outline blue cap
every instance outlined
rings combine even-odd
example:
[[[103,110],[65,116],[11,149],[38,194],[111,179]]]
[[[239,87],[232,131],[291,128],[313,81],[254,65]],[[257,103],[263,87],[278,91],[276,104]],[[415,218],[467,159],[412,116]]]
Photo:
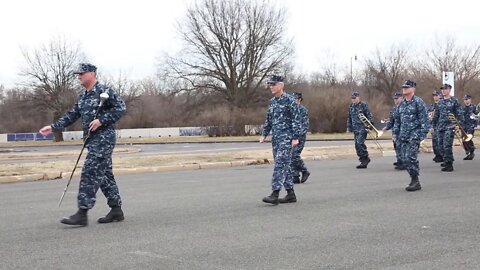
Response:
[[[471,95],[467,94],[465,94],[463,98],[465,100],[471,99],[472,98]]]
[[[303,98],[302,93],[296,92],[292,93],[292,94],[295,98],[296,99],[302,99],[303,101]]]
[[[73,71],[74,74],[81,74],[89,72],[96,72],[97,68],[97,67],[92,64],[88,63],[80,63],[76,69],[76,70]]]
[[[353,91],[351,95],[351,98],[355,98],[360,96],[359,92],[355,91]]]
[[[403,94],[399,92],[396,92],[393,96],[394,99],[399,99],[397,98],[403,97]]]
[[[277,75],[272,75],[268,81],[267,80],[267,84],[272,84],[280,82],[284,82],[284,80],[283,76]]]
[[[432,94],[432,96],[441,96],[441,93],[438,91],[434,90]]]
[[[415,82],[410,80],[407,80],[403,83],[402,88],[414,88],[416,87],[416,83]]]
[[[439,88],[443,90],[444,89],[452,89],[452,86],[449,84],[445,84],[441,86],[443,87]]]

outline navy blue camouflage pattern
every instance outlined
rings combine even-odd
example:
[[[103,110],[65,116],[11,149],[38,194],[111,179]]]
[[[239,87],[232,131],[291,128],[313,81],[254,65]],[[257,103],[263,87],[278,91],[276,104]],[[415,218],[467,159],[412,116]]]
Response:
[[[432,125],[437,127],[438,131],[437,138],[441,156],[446,164],[452,164],[454,160],[453,151],[453,143],[455,131],[455,124],[451,122],[448,116],[451,112],[455,117],[461,126],[464,121],[462,107],[459,102],[458,99],[453,96],[449,98],[443,98],[438,102],[437,109],[432,121]]]
[[[385,127],[384,126],[384,130],[392,130],[392,137],[395,137],[399,135],[397,134],[395,134],[392,129],[393,129],[395,122],[396,117],[399,112],[398,108],[400,107],[398,106],[394,106],[391,110],[389,114],[389,118],[387,123]],[[397,143],[394,139],[393,141],[393,144],[395,152],[396,153],[397,163],[400,162],[401,164],[399,157],[400,153],[399,152],[399,148],[397,147]]]
[[[463,107],[463,111],[464,121],[463,128],[467,134],[471,134],[474,135],[475,128],[477,123],[477,119],[472,119],[471,116],[476,114],[476,106],[475,106],[471,104],[467,106],[466,105]],[[474,153],[475,147],[472,139],[471,141],[465,142],[464,140],[463,145],[464,149],[467,154]]]
[[[301,157],[301,154],[305,145],[306,140],[306,136],[309,129],[309,117],[308,110],[303,104],[298,104],[299,110],[299,117],[301,124],[301,131],[299,139],[299,144],[293,148],[292,165],[292,171],[293,177],[298,177],[301,171],[303,173],[307,171],[305,164]]]
[[[413,96],[411,100],[404,99],[399,105],[393,129],[393,133],[399,149],[399,157],[402,164],[406,169],[411,177],[415,177],[419,175],[419,169],[418,154],[420,143],[427,135],[429,127],[428,115],[426,105],[422,99],[417,96]]]
[[[464,122],[463,127],[466,133],[471,134],[473,134],[473,132],[476,126],[477,122],[477,120],[476,119],[472,119],[471,116],[476,114],[476,106],[469,104],[471,105],[465,106],[463,108],[463,114]]]
[[[434,154],[437,158],[442,156],[442,152],[439,146],[438,137],[438,133],[437,124],[433,124],[433,117],[435,113],[438,113],[437,109],[438,103],[432,103],[428,109],[428,114],[431,115],[430,124],[430,128],[432,129],[431,133],[432,139],[432,146]]]
[[[72,109],[51,125],[53,131],[61,131],[66,127],[72,124],[81,117],[84,136],[88,153],[82,169],[78,198],[78,207],[81,209],[91,209],[95,205],[96,199],[96,193],[99,187],[107,198],[107,202],[110,207],[121,206],[122,203],[112,170],[112,154],[116,142],[115,123],[122,117],[126,110],[125,103],[110,87],[97,83],[91,91],[85,91],[74,105]],[[98,114],[98,118],[102,124],[96,131],[92,132],[87,139],[89,124],[93,120],[100,101],[100,94],[106,92],[110,97],[105,101]]]
[[[462,107],[459,102],[458,99],[453,96],[447,99],[443,98],[438,102],[436,112],[432,120],[432,125],[440,131],[442,131],[455,128],[455,124],[451,122],[448,118],[448,114],[453,113],[461,125],[464,121],[464,119],[462,111]]]
[[[293,189],[293,178],[291,170],[292,152],[292,145],[291,143],[293,139],[300,139],[302,131],[299,109],[299,107],[294,98],[294,97],[284,92],[281,96],[271,98],[266,117],[265,123],[263,127],[262,136],[265,137],[272,133],[272,143],[274,162],[275,160],[274,170],[272,178],[272,190],[281,190],[282,186],[286,189]]]
[[[363,113],[368,120],[374,125],[373,117],[370,111],[366,102],[361,101],[357,104],[350,104],[349,109],[349,114],[347,122],[347,128],[349,131],[353,131],[354,135],[356,153],[359,158],[360,162],[361,161],[368,159],[368,152],[366,147],[365,142],[367,135],[367,130],[365,126],[359,117],[359,113]]]

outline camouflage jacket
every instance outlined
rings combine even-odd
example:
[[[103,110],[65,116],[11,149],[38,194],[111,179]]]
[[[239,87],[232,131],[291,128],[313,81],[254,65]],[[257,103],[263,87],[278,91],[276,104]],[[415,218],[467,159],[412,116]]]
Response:
[[[387,123],[385,127],[385,130],[393,129],[395,121],[396,115],[398,114],[398,110],[399,106],[394,106],[390,112],[389,114],[389,118]],[[393,135],[398,135],[399,134],[395,134]],[[392,130],[392,134],[393,134],[393,130]]]
[[[300,104],[299,105],[299,116],[301,124],[301,130],[300,135],[301,137],[305,137],[309,129],[309,115],[308,110],[304,105]]]
[[[472,105],[468,105],[470,106],[464,106],[463,109],[464,123],[463,127],[466,133],[471,134],[472,134],[476,126],[477,122],[477,120],[475,119],[471,119],[472,114],[476,114],[476,106]]]
[[[398,112],[395,116],[395,120],[393,129],[392,133],[397,136],[397,139],[404,141],[411,140],[415,140],[422,141],[426,136],[429,130],[429,124],[427,110],[426,105],[422,99],[418,96],[414,96],[410,101],[404,100],[401,102],[398,108]]]
[[[267,137],[272,131],[272,140],[286,140],[299,139],[302,133],[302,124],[300,118],[300,113],[298,104],[296,102],[294,97],[284,92],[281,96],[271,98],[266,117],[266,120],[263,127],[262,136]]]
[[[438,113],[438,103],[434,103],[430,105],[428,109],[428,114],[431,115],[432,115],[432,119],[429,119],[429,121],[431,125],[432,128],[437,129],[437,126],[433,124],[433,116]]]
[[[110,131],[115,129],[115,123],[122,117],[126,110],[126,106],[123,100],[109,87],[98,82],[91,91],[86,91],[82,94],[74,105],[72,109],[67,112],[51,126],[53,130],[60,131],[73,123],[80,118],[82,118],[82,124],[84,137],[88,134],[89,124],[93,120],[99,105],[101,93],[106,92],[110,97],[106,100],[98,113],[97,118],[103,124],[96,131],[91,134],[92,137],[101,136],[99,135],[106,131]]]
[[[363,113],[368,120],[373,124],[374,124],[373,119],[373,117],[369,110],[367,103],[363,101],[361,101],[357,104],[355,104],[351,103],[349,107],[349,113],[347,122],[347,126],[348,130],[355,132],[365,129],[365,126],[360,119],[359,116],[360,113]]]
[[[432,125],[440,131],[443,131],[448,129],[452,129],[456,126],[448,118],[448,114],[453,113],[460,125],[464,122],[464,119],[462,111],[462,107],[459,102],[458,99],[452,96],[446,100],[445,98],[440,100],[437,105],[437,109],[434,116],[432,121]]]

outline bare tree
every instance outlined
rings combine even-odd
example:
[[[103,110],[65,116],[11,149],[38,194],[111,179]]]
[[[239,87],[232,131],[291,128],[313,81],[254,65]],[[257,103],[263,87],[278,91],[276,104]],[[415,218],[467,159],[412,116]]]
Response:
[[[21,50],[26,61],[26,65],[21,71],[21,75],[27,79],[26,85],[32,90],[33,101],[37,109],[43,110],[48,109],[53,111],[53,121],[57,120],[66,110],[70,108],[78,96],[76,91],[75,76],[72,72],[78,62],[84,59],[79,45],[71,44],[63,38],[53,38],[50,42],[30,51],[24,48]],[[63,137],[61,132],[54,132],[54,141],[63,141]]]
[[[364,73],[364,83],[366,88],[373,94],[376,92],[382,94],[386,97],[390,97],[394,92],[398,91],[402,81],[404,80],[407,71],[408,57],[408,47],[400,45],[392,45],[389,51],[383,53],[378,48],[370,58],[367,58]]]
[[[136,82],[130,79],[127,73],[120,70],[117,77],[110,77],[104,78],[105,83],[111,87],[122,97],[125,102],[127,106],[133,105],[137,101],[138,101],[142,93],[141,88],[141,82]]]
[[[422,70],[434,77],[440,78],[442,71],[453,71],[455,74],[455,88],[463,92],[474,85],[474,82],[480,80],[480,44],[468,45],[461,46],[456,44],[455,39],[451,37],[449,37],[442,39],[437,39],[431,49],[427,50],[425,59],[421,61],[418,65]]]
[[[5,93],[5,87],[2,85],[0,85],[0,103],[1,105],[4,101],[5,97],[4,91]]]
[[[200,0],[188,9],[185,20],[179,27],[179,33],[184,43],[185,47],[177,57],[167,56],[166,62],[174,77],[185,80],[189,85],[179,90],[193,90],[208,93],[218,93],[233,108],[245,108],[259,101],[258,91],[264,91],[264,86],[260,84],[265,77],[282,68],[282,64],[292,55],[293,51],[292,41],[285,36],[285,11],[275,7],[265,0],[258,1],[240,0]]]

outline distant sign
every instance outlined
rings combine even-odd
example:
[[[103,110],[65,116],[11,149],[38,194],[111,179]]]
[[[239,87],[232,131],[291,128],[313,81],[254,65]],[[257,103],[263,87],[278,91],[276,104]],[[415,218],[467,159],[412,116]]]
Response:
[[[448,84],[452,86],[451,92],[451,96],[454,96],[454,72],[449,72],[443,71],[442,74],[442,78],[443,84]]]

